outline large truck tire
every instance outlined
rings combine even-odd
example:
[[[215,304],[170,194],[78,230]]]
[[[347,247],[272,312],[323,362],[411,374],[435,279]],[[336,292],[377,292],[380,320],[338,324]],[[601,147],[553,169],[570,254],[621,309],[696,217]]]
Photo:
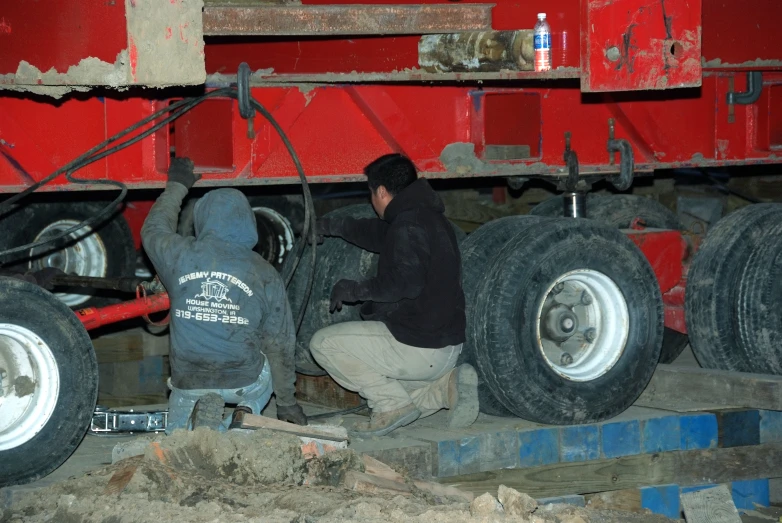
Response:
[[[10,278],[0,278],[0,402],[0,487],[33,481],[47,475],[61,465],[74,451],[87,431],[97,399],[98,381],[98,366],[89,336],[73,312],[53,295],[30,283]]]
[[[475,293],[486,275],[486,270],[493,258],[508,241],[531,226],[539,226],[541,222],[551,221],[545,218],[534,216],[510,216],[491,221],[483,225],[473,232],[461,243],[462,275],[463,288],[466,302],[467,324],[467,339],[463,347],[457,364],[467,363],[477,368],[475,346],[472,341],[477,334],[471,332],[473,325],[468,319],[473,315],[476,300]],[[479,372],[478,379],[478,390],[480,411],[488,415],[509,417],[514,415],[497,400]]]
[[[34,248],[29,251],[12,255],[2,260],[3,264],[25,271],[34,271],[49,267],[58,268],[69,274],[97,277],[132,277],[135,272],[136,252],[133,237],[128,223],[121,214],[117,213],[93,227],[86,227],[76,231],[57,243]],[[22,207],[7,217],[0,218],[0,251],[53,237],[97,214],[105,208],[106,202],[61,202],[57,203],[36,203]],[[110,303],[112,299],[121,296],[105,291],[75,288],[62,290],[54,295],[71,308],[98,307]]]
[[[689,271],[685,299],[686,320],[692,348],[699,363],[706,368],[769,374],[782,374],[782,336],[779,310],[782,303],[780,281],[782,246],[782,204],[755,204],[743,208],[721,219],[708,233],[695,255]]]
[[[294,249],[296,238],[302,230],[304,213],[303,204],[293,197],[283,196],[257,196],[247,198],[255,215],[259,241],[254,250],[277,269],[281,270],[286,259]],[[193,212],[198,198],[189,198],[181,209],[177,232],[184,236],[195,236]]]
[[[611,226],[621,229],[629,229],[636,218],[640,218],[648,228],[683,230],[684,226],[675,213],[655,200],[635,195],[600,195],[588,193],[587,198],[587,204],[586,208],[587,218]],[[675,360],[688,344],[688,336],[675,330],[666,328],[662,346],[660,363],[669,363]],[[533,208],[530,214],[537,216],[562,217],[564,204],[562,195],[558,195],[542,202]]]
[[[314,280],[309,299],[306,299],[307,286],[312,269],[310,247],[306,246],[288,290],[288,294],[292,310],[295,318],[302,306],[306,306],[305,315],[297,335],[296,368],[297,372],[308,375],[324,375],[327,373],[319,367],[312,357],[309,347],[310,340],[317,331],[330,325],[350,321],[360,321],[360,304],[343,304],[342,311],[329,312],[329,302],[332,286],[342,278],[357,280],[368,279],[376,274],[378,255],[364,250],[339,238],[326,237],[322,244],[317,246],[317,260]],[[345,217],[361,219],[366,218],[373,218],[377,216],[369,204],[360,204],[343,207],[326,214],[324,218]]]
[[[659,359],[663,330],[663,305],[659,286],[649,263],[637,247],[619,230],[588,220],[550,220],[516,235],[496,255],[475,295],[475,312],[469,320],[479,373],[503,407],[521,418],[545,424],[569,424],[595,422],[611,418],[628,408],[647,386]]]

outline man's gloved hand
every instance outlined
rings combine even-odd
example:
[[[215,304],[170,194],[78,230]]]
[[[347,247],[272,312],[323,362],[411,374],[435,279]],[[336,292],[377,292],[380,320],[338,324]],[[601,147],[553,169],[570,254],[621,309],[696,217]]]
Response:
[[[330,219],[326,218],[321,218],[316,221],[315,230],[315,235],[318,246],[323,242],[324,237],[332,235],[330,228],[331,224]],[[309,245],[312,245],[311,237],[308,234],[307,240]]]
[[[186,187],[188,190],[191,189],[195,182],[200,179],[201,175],[194,172],[194,163],[188,158],[174,158],[171,162],[168,172],[168,181],[179,183]]]
[[[55,268],[48,267],[32,273],[38,285],[43,288],[50,291],[54,288],[53,282],[54,278],[60,275],[66,275],[62,270]]]
[[[350,280],[342,279],[336,283],[332,290],[330,298],[330,312],[332,313],[336,310],[341,311],[343,302],[353,303],[358,301],[356,295],[358,288],[358,282]]]
[[[277,406],[277,418],[280,420],[299,425],[307,425],[308,423],[307,418],[303,410],[299,404],[295,404],[291,406]]]

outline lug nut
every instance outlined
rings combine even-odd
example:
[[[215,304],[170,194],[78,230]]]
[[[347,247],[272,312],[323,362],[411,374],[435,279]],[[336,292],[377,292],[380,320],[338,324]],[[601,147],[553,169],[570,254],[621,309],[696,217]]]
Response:
[[[591,295],[587,292],[585,290],[582,294],[581,299],[581,303],[584,305],[589,305],[593,303],[593,299]]]
[[[583,335],[585,340],[590,343],[594,341],[596,338],[596,331],[594,328],[590,328],[585,331]]]
[[[563,365],[569,365],[573,363],[573,357],[568,353],[563,353],[561,357],[560,363]]]
[[[553,292],[557,294],[561,293],[564,289],[564,287],[565,287],[563,282],[560,282],[555,285],[553,289]]]

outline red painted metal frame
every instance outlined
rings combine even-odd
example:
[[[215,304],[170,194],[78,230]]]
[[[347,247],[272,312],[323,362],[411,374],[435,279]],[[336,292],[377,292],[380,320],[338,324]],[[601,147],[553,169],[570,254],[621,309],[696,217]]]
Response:
[[[683,333],[687,333],[684,319],[684,291],[686,279],[686,262],[685,258],[691,256],[692,250],[680,231],[647,229],[625,231],[629,239],[637,245],[649,262],[657,278],[663,297],[665,316],[665,326]]]
[[[168,310],[170,306],[169,298],[167,293],[160,293],[117,304],[99,308],[88,308],[76,311],[75,312],[78,318],[87,330],[93,330],[102,326],[163,311]]]
[[[334,182],[362,179],[363,166],[378,156],[397,150],[410,156],[426,177],[564,175],[564,133],[570,131],[572,147],[578,152],[582,174],[617,172],[618,166],[606,150],[610,119],[614,120],[615,138],[625,138],[633,145],[637,172],[668,168],[778,163],[782,132],[782,73],[764,74],[764,95],[753,105],[734,105],[735,121],[730,124],[725,99],[732,77],[735,90],[745,90],[745,74],[724,72],[706,75],[700,90],[613,94],[582,94],[576,84],[565,82],[554,86],[513,89],[448,86],[374,85],[252,88],[252,94],[273,113],[290,138],[311,181]],[[235,101],[214,99],[207,102],[159,133],[76,173],[86,179],[116,179],[133,188],[161,187],[164,183],[171,145],[193,157],[205,186],[298,183],[297,174],[285,148],[270,125],[259,116],[255,120],[255,139],[246,138],[247,123],[239,117]],[[14,97],[0,97],[0,192],[16,192],[33,183],[102,140],[170,102],[140,98],[85,98],[49,103]],[[482,149],[493,141],[495,145],[529,145],[532,157],[509,161],[483,161]],[[61,178],[43,190],[87,189],[91,186],[69,186]],[[508,99],[511,110],[491,110],[503,97]]]
[[[688,0],[586,0],[581,13],[581,87],[584,92],[665,89],[684,87],[697,87],[701,85],[701,3]]]

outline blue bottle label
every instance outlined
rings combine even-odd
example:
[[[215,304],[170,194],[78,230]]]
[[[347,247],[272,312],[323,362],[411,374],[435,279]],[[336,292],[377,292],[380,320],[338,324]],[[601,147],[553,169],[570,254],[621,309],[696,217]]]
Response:
[[[547,49],[551,48],[551,34],[534,34],[534,50]]]

